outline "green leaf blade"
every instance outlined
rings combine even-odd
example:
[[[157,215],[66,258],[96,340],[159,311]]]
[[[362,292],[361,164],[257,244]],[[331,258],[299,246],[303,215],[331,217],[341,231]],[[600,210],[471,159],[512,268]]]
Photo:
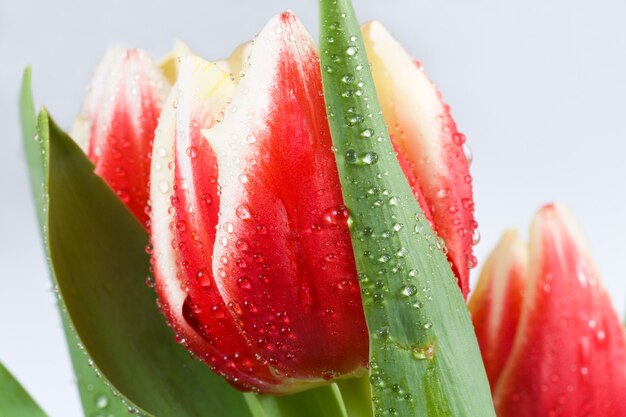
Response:
[[[35,109],[31,85],[31,68],[25,68],[23,76],[19,104],[24,150],[30,176],[31,188],[37,217],[42,235],[46,234],[48,221],[47,217],[48,203],[47,199],[48,179],[48,161],[49,143],[40,136],[39,131],[44,132],[43,137],[48,138],[48,132],[47,119],[38,119]],[[127,406],[110,394],[111,389],[102,378],[99,378],[93,368],[89,365],[87,356],[80,346],[79,340],[72,328],[62,299],[58,299],[61,319],[75,376],[84,414],[88,416],[103,412],[115,415],[127,413]],[[43,239],[45,253],[48,259],[48,244],[47,239]],[[56,285],[56,278],[51,276],[52,282]]]
[[[0,363],[0,417],[45,417],[47,416],[39,406],[2,363]]]
[[[437,244],[437,239],[421,210],[398,163],[380,110],[359,27],[349,0],[321,0],[321,33],[320,52],[325,96],[345,204],[351,212],[351,233],[370,337],[370,379],[375,413],[403,416],[495,416],[484,368],[467,309],[445,256]]]
[[[30,81],[30,70],[26,69],[22,87],[20,105],[24,145],[39,219],[52,276],[58,291],[64,325],[86,416],[103,411],[116,415],[127,414],[129,409],[135,409],[142,414],[158,416],[185,417],[242,417],[251,416],[242,393],[237,391],[199,362],[192,359],[184,348],[174,342],[173,333],[167,326],[164,318],[157,310],[155,293],[145,284],[150,260],[145,250],[148,235],[105,183],[93,173],[93,167],[81,150],[49,117],[44,109],[35,120]],[[121,401],[111,396],[111,384],[119,391]],[[89,363],[88,357],[79,347],[79,343],[94,361]]]

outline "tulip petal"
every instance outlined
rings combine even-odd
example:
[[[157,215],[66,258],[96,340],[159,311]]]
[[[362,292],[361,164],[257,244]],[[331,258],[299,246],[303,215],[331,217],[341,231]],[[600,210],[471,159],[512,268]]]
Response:
[[[252,46],[252,40],[239,45],[227,59],[221,60],[216,62],[216,65],[224,71],[230,74],[231,78],[234,82],[238,83],[243,73],[244,66],[247,62],[249,58]]]
[[[71,135],[86,153],[96,167],[95,172],[105,180],[143,225],[147,226],[148,214],[146,210],[149,192],[148,187],[151,147],[162,104],[169,90],[169,83],[156,65],[145,51],[138,49],[126,49],[114,48],[109,50],[94,75],[89,92],[80,115],[73,127]]]
[[[317,51],[309,35],[293,14],[287,12],[272,19],[256,39],[237,90],[222,123],[204,133],[217,157],[221,194],[212,272],[229,309],[262,359],[282,378],[308,381],[309,385],[320,383],[339,375],[364,372],[367,355],[368,343],[347,220],[348,213],[344,206],[326,116]]]
[[[470,299],[468,307],[470,311],[475,328],[476,334],[491,387],[495,387],[501,372],[509,357],[518,326],[527,272],[528,253],[526,245],[520,239],[517,231],[513,230],[505,233],[495,249],[486,261],[478,281],[477,286]]]
[[[210,263],[212,244],[215,239],[215,226],[219,201],[215,155],[200,132],[216,123],[235,87],[227,73],[195,56],[189,55],[181,57],[178,69],[178,80],[165,106],[158,128],[152,162],[152,236],[154,255],[155,277],[162,307],[173,327],[180,342],[206,362],[217,372],[227,377],[232,384],[247,389],[254,387],[268,391],[275,380],[267,368],[259,365],[236,323],[230,315],[213,280]],[[201,306],[193,301],[199,297],[205,301]],[[205,248],[196,242],[207,243]]]
[[[553,204],[541,208],[531,227],[530,254],[530,273],[521,314],[518,333],[515,339],[510,358],[497,386],[494,399],[499,416],[567,416],[620,417],[626,414],[626,336],[591,259],[580,232],[569,212],[559,205]]]
[[[178,75],[178,71],[180,59],[182,56],[193,55],[191,50],[183,41],[176,39],[173,47],[158,65],[163,74],[172,86],[176,82]]]
[[[420,205],[425,212],[430,211],[435,231],[445,242],[448,249],[448,256],[464,297],[469,293],[469,269],[477,264],[472,252],[472,241],[476,226],[473,213],[474,209],[469,165],[464,146],[465,138],[458,130],[450,114],[449,106],[443,103],[441,95],[422,69],[379,22],[371,22],[362,27],[365,45],[383,114],[391,137],[408,161],[412,162],[414,174],[426,201],[426,205]]]
[[[190,56],[182,59],[178,81],[163,114],[154,146],[152,188],[154,261],[157,285],[165,313],[188,348],[239,388],[268,392],[292,392],[323,383],[335,376],[364,372],[368,345],[348,228],[326,119],[317,54],[310,38],[292,14],[286,13],[273,19],[255,40],[254,47],[243,46],[228,65],[234,67],[241,66],[246,77],[231,77],[213,64],[208,71],[193,71]]]
[[[273,18],[256,39],[247,59],[242,52],[232,65],[241,65],[246,77],[229,77],[215,65],[211,73],[220,75],[220,80],[196,80],[186,84],[185,66],[181,64],[181,75],[173,96],[177,97],[177,111],[165,111],[153,158],[153,227],[157,278],[166,313],[193,352],[239,387],[264,392],[292,392],[323,383],[335,376],[365,372],[368,344],[347,222],[348,213],[342,204],[341,191],[327,125],[317,53],[309,35],[290,12]],[[210,93],[194,101],[196,84],[210,86]],[[159,173],[154,167],[175,162],[175,172]],[[227,90],[229,106],[224,110],[225,101],[214,97]],[[175,128],[175,149],[170,141]],[[170,201],[159,195],[164,189]],[[211,120],[196,115],[211,114]],[[208,112],[201,106],[213,106]],[[202,128],[207,139],[199,135]]]

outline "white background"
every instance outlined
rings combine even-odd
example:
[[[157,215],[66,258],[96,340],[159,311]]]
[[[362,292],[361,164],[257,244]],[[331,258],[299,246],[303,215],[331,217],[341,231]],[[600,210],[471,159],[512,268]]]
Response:
[[[422,60],[430,77],[438,83],[460,128],[466,133],[476,158],[473,167],[477,213],[483,238],[477,252],[481,261],[505,228],[515,226],[525,230],[535,209],[543,203],[557,199],[569,205],[580,218],[614,303],[623,316],[626,300],[626,279],[623,266],[626,253],[626,234],[624,184],[626,177],[626,24],[626,3],[622,0],[607,1],[547,0],[490,1],[444,0],[354,0],[361,20],[378,19],[385,23],[413,55]],[[170,1],[158,0],[58,1],[0,0],[0,358],[20,379],[52,417],[78,417],[80,411],[59,320],[50,291],[27,180],[17,120],[17,91],[23,66],[33,64],[35,96],[39,104],[45,104],[60,124],[67,127],[80,106],[91,72],[108,46],[116,44],[145,47],[156,57],[163,56],[177,36],[208,60],[226,56],[236,45],[252,37],[270,16],[291,7],[317,37],[317,1],[235,0]]]

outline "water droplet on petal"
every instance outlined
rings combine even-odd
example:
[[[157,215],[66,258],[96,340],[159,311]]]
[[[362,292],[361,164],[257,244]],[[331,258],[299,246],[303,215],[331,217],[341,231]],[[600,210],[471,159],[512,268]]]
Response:
[[[237,217],[243,220],[246,220],[251,218],[251,214],[249,210],[246,206],[242,204],[237,207],[236,212]]]

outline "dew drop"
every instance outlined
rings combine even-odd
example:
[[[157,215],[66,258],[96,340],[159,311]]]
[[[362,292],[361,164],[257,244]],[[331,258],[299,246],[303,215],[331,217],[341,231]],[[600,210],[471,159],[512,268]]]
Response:
[[[95,400],[95,404],[96,408],[101,410],[107,408],[108,404],[109,406],[109,401],[107,397],[103,395],[98,395]]]
[[[323,221],[326,225],[333,226],[340,226],[347,225],[350,215],[349,211],[345,205],[339,205],[330,208],[325,211],[323,215]]]
[[[384,301],[384,295],[380,292],[374,292],[372,295],[372,299],[374,303],[378,304],[382,304]]]
[[[390,259],[391,261],[391,256],[390,256],[387,254],[381,254],[378,259],[379,262],[382,263],[387,263]]]
[[[370,383],[375,387],[382,388],[385,384],[384,379],[378,374],[375,373],[370,376]]]
[[[407,285],[402,288],[401,293],[406,297],[410,297],[416,294],[417,292],[418,291],[416,286],[411,284],[409,285]]]
[[[472,244],[474,245],[478,245],[481,239],[480,231],[478,229],[474,229],[472,236]]]
[[[346,84],[350,84],[354,82],[355,81],[355,77],[351,74],[345,74],[341,79],[342,82]]]
[[[206,269],[202,268],[196,274],[196,279],[199,285],[204,288],[208,288],[212,286],[212,281],[210,275]]]
[[[466,138],[464,134],[458,132],[453,135],[453,139],[454,143],[460,146],[464,144],[466,142]]]
[[[187,225],[185,221],[183,220],[178,220],[176,223],[176,228],[178,232],[185,232],[187,228]]]
[[[244,204],[240,205],[236,208],[236,213],[237,217],[243,220],[246,220],[251,218],[251,214],[249,210]]]
[[[433,359],[434,355],[434,346],[431,345],[425,348],[414,348],[412,349],[412,353],[414,358],[420,360],[429,360]]]
[[[466,144],[468,143],[464,143],[463,146],[463,151],[468,164],[471,165],[471,164],[473,160],[473,154],[471,148]]]
[[[194,158],[197,156],[197,152],[198,152],[196,147],[192,146],[191,146],[187,148],[186,153],[190,158]]]
[[[467,267],[470,269],[475,268],[478,262],[477,259],[474,255],[470,254],[467,258]]]
[[[390,338],[390,332],[389,327],[385,326],[381,327],[376,330],[376,337],[381,340],[386,340]]]
[[[159,182],[158,187],[160,192],[163,193],[167,193],[169,190],[169,183],[165,180],[163,180]]]
[[[164,157],[168,154],[167,153],[166,149],[162,147],[158,147],[157,150],[157,155],[160,157]],[[100,152],[101,154],[101,149]]]
[[[238,287],[245,290],[248,290],[252,287],[248,278],[244,276],[237,278],[237,283]]]

